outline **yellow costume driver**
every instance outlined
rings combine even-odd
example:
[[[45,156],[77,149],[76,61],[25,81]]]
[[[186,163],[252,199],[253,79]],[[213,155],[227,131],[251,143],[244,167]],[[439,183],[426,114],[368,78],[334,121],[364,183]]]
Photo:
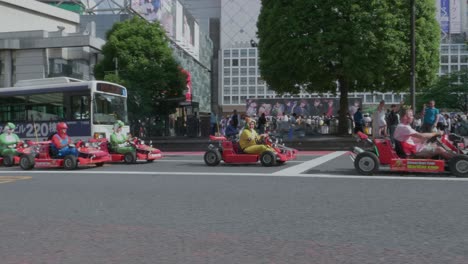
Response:
[[[260,154],[266,151],[270,151],[274,152],[274,149],[264,144],[260,144],[256,142],[260,141],[263,137],[267,136],[267,134],[258,135],[256,131],[255,130],[255,124],[256,124],[255,120],[249,120],[246,124],[245,128],[242,132],[240,138],[239,143],[242,149],[245,153],[252,154]]]

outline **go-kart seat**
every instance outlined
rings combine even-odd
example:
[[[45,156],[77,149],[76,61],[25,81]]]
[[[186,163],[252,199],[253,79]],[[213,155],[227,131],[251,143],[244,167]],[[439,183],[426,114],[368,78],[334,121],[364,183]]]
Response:
[[[404,152],[403,147],[400,141],[396,140],[395,141],[395,151],[397,155],[401,158],[408,158],[408,155]]]
[[[52,144],[54,143],[50,143],[49,146],[49,153],[50,157],[54,158],[58,157],[58,152],[57,148]],[[48,141],[52,141],[53,137],[56,133],[57,132],[52,132],[52,134],[51,132],[47,138]]]
[[[238,141],[237,140],[233,140],[232,143],[233,149],[236,154],[244,154],[244,153]]]

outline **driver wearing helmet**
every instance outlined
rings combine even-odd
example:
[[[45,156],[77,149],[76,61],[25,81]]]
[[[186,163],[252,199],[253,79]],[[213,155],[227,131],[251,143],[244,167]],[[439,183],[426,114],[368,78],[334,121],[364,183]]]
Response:
[[[110,142],[112,150],[120,154],[122,154],[135,151],[135,150],[132,146],[128,144],[128,137],[123,133],[122,132],[122,128],[124,125],[123,121],[117,120],[115,124],[113,130],[115,131],[111,134],[110,138]]]
[[[13,123],[9,122],[4,126],[3,132],[0,136],[0,154],[1,156],[10,155],[17,155],[16,147],[17,145],[20,141],[19,137],[14,133],[14,131],[16,127]]]
[[[264,144],[258,143],[263,138],[267,136],[267,134],[258,135],[256,131],[255,130],[255,124],[256,124],[255,120],[251,119],[246,123],[245,129],[242,132],[240,138],[239,143],[243,151],[244,152],[250,154],[260,154],[266,151],[270,151],[274,152],[274,150],[270,147]]]
[[[59,122],[56,127],[57,133],[53,135],[52,139],[52,143],[51,146],[54,152],[60,157],[64,157],[68,155],[73,155],[77,157],[78,153],[77,149],[73,146],[71,145],[72,141],[71,139],[67,134],[68,125],[64,122]]]

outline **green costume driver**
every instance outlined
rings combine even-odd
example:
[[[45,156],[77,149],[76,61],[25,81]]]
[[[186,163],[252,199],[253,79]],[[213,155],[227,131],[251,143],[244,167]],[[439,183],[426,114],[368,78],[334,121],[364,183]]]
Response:
[[[122,128],[124,125],[123,121],[118,120],[114,125],[114,132],[111,134],[110,139],[111,147],[113,151],[118,153],[120,154],[124,154],[130,152],[135,152],[135,148],[129,145],[128,142],[128,137],[123,133],[122,132]]]
[[[13,125],[15,124],[8,122],[4,128],[4,132],[0,135],[0,154],[1,156],[10,155],[17,155],[18,153],[16,150],[16,146],[20,141],[19,137],[14,133],[15,125]]]
[[[239,143],[244,152],[250,154],[260,154],[266,151],[269,151],[274,152],[274,149],[264,144],[260,144],[258,143],[261,139],[261,138],[266,136],[266,134],[258,135],[256,131],[255,130],[255,124],[256,124],[255,120],[251,120],[247,122],[245,127],[240,137]]]

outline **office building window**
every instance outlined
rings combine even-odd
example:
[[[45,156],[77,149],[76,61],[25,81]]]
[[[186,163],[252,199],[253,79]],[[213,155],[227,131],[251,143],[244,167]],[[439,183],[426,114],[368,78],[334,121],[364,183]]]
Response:
[[[240,102],[241,104],[246,103],[247,97],[248,96],[240,96]]]
[[[223,72],[224,74],[224,76],[230,76],[230,68],[224,68]]]
[[[459,71],[458,70],[458,65],[451,65],[451,73]]]
[[[232,104],[239,104],[239,97],[238,96],[234,96],[230,99],[232,99]]]
[[[247,88],[248,90],[247,86],[241,86],[240,94],[243,95],[247,94]]]
[[[365,102],[368,103],[373,103],[373,95],[372,94],[368,94],[366,95],[365,96]]]
[[[461,55],[460,58],[460,62],[463,63],[467,63],[468,61],[468,55]]]
[[[247,66],[247,59],[241,59],[240,62],[241,62],[240,66]]]
[[[256,87],[254,86],[249,86],[249,94],[251,95],[255,95],[256,91]]]
[[[239,57],[239,50],[237,49],[233,49],[232,52],[232,57],[234,58]]]
[[[223,90],[224,95],[230,95],[231,94],[230,87],[224,87]]]
[[[240,80],[240,84],[243,85],[247,85],[247,78],[245,77],[241,77]]]
[[[249,75],[255,76],[256,74],[256,68],[249,68]]]
[[[232,85],[239,85],[239,78],[235,77],[233,78],[232,79]]]
[[[229,58],[231,54],[230,55],[230,50],[224,50],[223,53],[225,58]]]
[[[239,76],[239,69],[237,68],[232,68],[232,76]]]
[[[392,94],[385,94],[384,96],[384,100],[389,103],[393,102]]]
[[[230,85],[230,79],[228,78],[224,78],[224,80],[223,84],[226,85]]]
[[[249,77],[249,85],[254,85],[256,84],[255,80],[256,82],[256,78],[254,77]]]
[[[441,58],[441,63],[448,63],[448,56],[446,55],[442,55]]]
[[[241,68],[240,71],[241,76],[247,76],[247,68]]]
[[[231,66],[230,61],[230,59],[224,59],[224,66],[227,67]]]
[[[231,97],[229,96],[224,96],[223,99],[223,103],[226,104],[231,104],[231,99],[230,101]]]
[[[249,66],[252,66],[250,67],[255,66],[256,66],[256,60],[254,59],[249,59]]]
[[[239,87],[238,86],[234,86],[233,88],[232,86],[232,95],[239,95]]]
[[[241,51],[241,57],[247,57],[247,49],[241,49],[240,53]]]
[[[442,65],[441,68],[441,73],[445,74],[448,73],[448,65]]]
[[[232,66],[239,66],[239,60],[237,59],[233,59],[232,62]]]
[[[456,55],[452,55],[451,58],[451,63],[458,63],[458,56]]]
[[[249,49],[249,57],[256,57],[256,49]]]

